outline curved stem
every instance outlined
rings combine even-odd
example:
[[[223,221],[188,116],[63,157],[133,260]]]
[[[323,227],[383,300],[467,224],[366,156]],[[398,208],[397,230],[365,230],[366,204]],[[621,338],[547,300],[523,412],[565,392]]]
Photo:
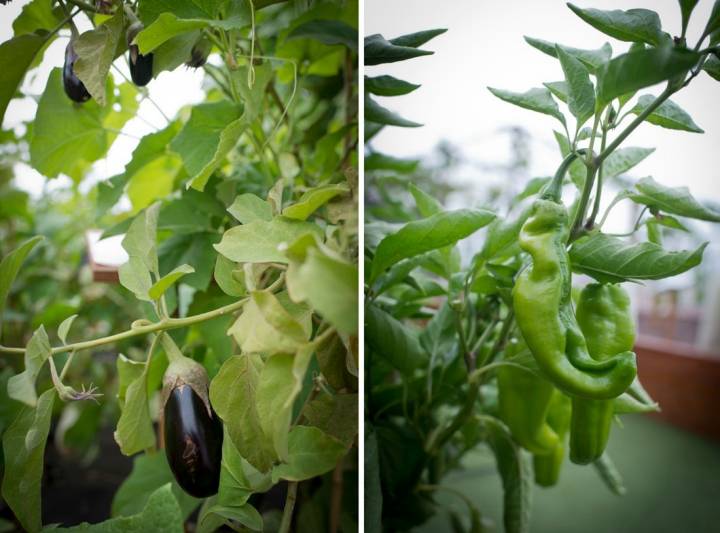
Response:
[[[552,180],[547,188],[540,197],[544,199],[560,202],[562,187],[565,175],[570,166],[578,156],[583,154],[587,151],[584,149],[571,152],[567,155],[558,168]]]
[[[297,494],[297,490],[298,482],[290,482],[288,485],[286,498],[281,523],[277,533],[289,533],[292,520],[293,512]]]

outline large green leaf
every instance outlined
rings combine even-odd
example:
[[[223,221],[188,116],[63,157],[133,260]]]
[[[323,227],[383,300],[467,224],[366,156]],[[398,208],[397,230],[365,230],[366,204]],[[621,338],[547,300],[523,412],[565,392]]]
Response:
[[[713,222],[720,222],[720,209],[699,203],[691,194],[687,187],[667,187],[657,182],[651,176],[638,181],[635,186],[637,192],[630,193],[629,197],[635,202],[646,205],[654,210],[685,217]]]
[[[13,422],[3,435],[3,451],[5,463],[4,475],[2,481],[2,496],[26,531],[35,532],[41,530],[41,485],[43,469],[44,450],[50,427],[52,411],[55,398],[55,390],[51,388],[41,395],[35,407],[23,407]]]
[[[497,97],[507,102],[523,108],[548,115],[558,119],[561,123],[565,124],[565,118],[559,109],[550,92],[547,88],[534,88],[524,93],[519,93],[488,87],[491,93]]]
[[[656,12],[646,9],[615,10],[607,11],[590,8],[584,9],[569,3],[570,9],[586,22],[602,32],[622,41],[636,42],[640,41],[652,45],[659,45],[667,39],[667,35],[662,31],[660,18]]]
[[[671,100],[666,100],[649,115],[645,120],[650,123],[666,128],[671,129],[700,133],[705,133],[682,108]],[[637,115],[641,114],[656,98],[651,95],[641,95],[631,112]]]
[[[693,51],[675,49],[668,47],[662,47],[633,51],[622,55],[608,62],[598,71],[597,98],[596,105],[597,109],[602,109],[616,97],[671,79],[689,70],[699,60],[699,55]]]
[[[38,52],[44,45],[47,40],[47,36],[29,33],[14,38],[0,44],[0,126],[2,123],[8,104],[15,94],[23,79],[27,70]]]
[[[45,30],[50,31],[56,28],[58,24],[62,21],[61,9],[53,4],[52,0],[32,0],[23,6],[21,13],[12,23],[15,38],[20,35],[32,33],[38,30]]]
[[[610,59],[612,54],[612,49],[609,43],[605,43],[601,48],[594,50],[579,49],[554,43],[540,39],[524,36],[526,42],[540,51],[553,57],[558,57],[557,52],[557,48],[562,49],[565,53],[574,57],[586,66],[593,73],[602,65]]]
[[[371,283],[389,267],[403,259],[452,244],[470,235],[482,227],[490,223],[496,217],[493,213],[480,209],[460,209],[458,210],[438,213],[430,217],[408,223],[397,231],[385,237],[378,246],[373,260],[370,278]]]

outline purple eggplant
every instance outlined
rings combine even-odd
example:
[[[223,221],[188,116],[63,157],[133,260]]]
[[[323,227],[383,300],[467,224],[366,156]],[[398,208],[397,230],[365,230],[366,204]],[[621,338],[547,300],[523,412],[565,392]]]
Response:
[[[64,67],[63,68],[63,83],[65,92],[72,101],[79,103],[85,102],[91,98],[90,94],[87,90],[83,83],[74,73],[74,65],[78,57],[74,50],[72,40],[66,47]]]

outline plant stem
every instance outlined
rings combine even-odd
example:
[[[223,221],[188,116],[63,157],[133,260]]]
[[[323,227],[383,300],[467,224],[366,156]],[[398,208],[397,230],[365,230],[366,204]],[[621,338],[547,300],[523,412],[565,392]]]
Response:
[[[190,326],[194,324],[199,323],[237,311],[244,305],[247,300],[246,298],[231,304],[200,314],[183,318],[174,318],[164,319],[146,326],[142,326],[109,336],[87,341],[84,341],[52,348],[51,354],[63,353],[73,351],[88,349],[108,344],[112,344],[122,340],[151,333]],[[26,349],[0,346],[0,353],[23,355]]]
[[[603,164],[601,161],[598,166],[597,183],[593,207],[587,225],[589,229],[591,229],[597,216],[599,211],[603,182]],[[607,137],[607,133],[609,128],[610,112],[612,107],[608,105],[605,123],[602,128],[602,135],[600,152],[602,153],[605,149]]]
[[[298,482],[289,482],[287,488],[287,493],[281,522],[278,533],[289,533],[292,520],[294,507],[297,495],[297,490]]]

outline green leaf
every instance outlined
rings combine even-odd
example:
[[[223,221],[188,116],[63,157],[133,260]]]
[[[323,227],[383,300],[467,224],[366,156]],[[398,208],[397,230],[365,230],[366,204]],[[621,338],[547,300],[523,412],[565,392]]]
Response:
[[[29,33],[14,38],[0,44],[0,124],[2,124],[8,104],[15,94],[21,84],[26,72],[32,63],[39,50],[43,47],[47,40],[47,36]]]
[[[287,39],[302,38],[308,38],[316,40],[327,45],[343,45],[351,50],[356,51],[358,46],[358,34],[357,30],[344,22],[340,20],[312,20],[295,27],[289,34]]]
[[[489,431],[489,443],[495,456],[498,471],[502,480],[503,492],[503,519],[506,533],[524,533],[530,530],[530,516],[532,496],[532,465],[530,459],[530,455],[514,442],[508,429],[503,423],[496,419],[489,417],[484,417],[483,422]]]
[[[15,279],[25,259],[38,242],[44,238],[40,236],[36,236],[26,241],[6,255],[0,263],[0,337],[2,332],[2,318],[6,302],[11,286]]]
[[[408,120],[389,110],[381,106],[370,97],[369,93],[365,92],[364,105],[365,119],[376,123],[401,127],[421,127],[422,124]]]
[[[176,178],[180,175],[183,165],[179,155],[172,153],[166,153],[149,162],[128,179],[126,192],[134,210],[138,211],[152,204],[157,200],[165,198],[173,191]]]
[[[607,11],[590,8],[584,9],[568,3],[568,7],[583,20],[600,31],[621,41],[636,42],[640,41],[655,46],[662,44],[667,39],[666,34],[662,31],[660,18],[656,12],[645,9],[615,10]]]
[[[123,407],[128,388],[131,383],[143,374],[146,365],[144,362],[136,361],[129,359],[120,352],[116,360],[116,364],[118,380],[118,389],[117,393],[118,403],[121,409]]]
[[[117,135],[116,131],[121,130],[126,121],[133,117],[137,108],[137,101],[121,86],[120,96],[115,98],[112,77],[107,77],[106,92],[106,101],[120,104],[120,109],[116,111],[111,104],[101,108],[95,101],[88,101],[81,105],[73,102],[65,95],[62,84],[62,70],[56,67],[51,72],[36,112],[30,144],[30,163],[38,172],[51,179],[62,173],[79,182],[91,163],[105,156]]]
[[[163,451],[156,452],[137,455],[134,459],[131,473],[122,483],[113,497],[111,511],[112,517],[133,515],[142,511],[153,492],[168,483],[172,483],[172,491],[181,509],[184,520],[195,510],[201,501],[184,492],[175,481]]]
[[[83,523],[77,526],[62,529],[64,531],[75,533],[145,533],[151,531],[157,533],[183,533],[184,529],[181,509],[171,489],[171,484],[167,483],[153,492],[149,497],[143,511],[131,516],[113,518],[100,523],[94,524]]]
[[[237,280],[233,273],[236,268],[236,263],[226,258],[222,254],[217,254],[217,257],[214,272],[214,278],[218,285],[225,294],[236,297],[240,297],[244,295],[246,291],[245,285]]]
[[[55,398],[55,390],[51,388],[43,393],[38,400],[36,407],[23,407],[13,422],[3,434],[4,475],[2,481],[2,495],[25,530],[33,532],[41,530],[41,485],[43,470],[44,451],[50,427],[52,411]]]
[[[281,479],[285,479],[289,481],[300,481],[321,475],[333,469],[338,461],[346,452],[345,446],[339,441],[323,432],[318,428],[306,426],[295,426],[290,432],[288,439],[289,454],[287,462],[273,468],[272,478],[275,483]]]
[[[590,118],[594,114],[595,106],[595,94],[593,85],[590,80],[588,71],[579,60],[566,52],[562,48],[558,46],[556,52],[565,76],[568,92],[568,97],[567,101],[570,112],[576,117],[578,126],[580,126]]]
[[[138,300],[148,301],[152,300],[149,294],[150,289],[152,286],[152,278],[147,268],[139,257],[135,256],[130,256],[127,262],[120,266],[118,270],[119,278],[121,285],[132,292]]]
[[[703,36],[712,34],[720,28],[720,1],[715,0],[708,22],[704,31]]]
[[[300,348],[296,354],[278,353],[272,355],[267,359],[261,372],[256,393],[256,404],[261,426],[265,434],[272,440],[275,452],[281,461],[288,461],[288,439],[292,418],[294,402],[302,388],[308,366],[314,350],[314,345],[310,344]]]
[[[714,56],[710,56],[705,62],[703,66],[703,70],[708,73],[711,77],[720,82],[720,59]]]
[[[413,58],[426,55],[431,55],[435,52],[418,49],[412,46],[406,46],[394,44],[386,39],[380,34],[370,35],[364,38],[364,65],[375,65],[402,61]]]
[[[564,126],[565,122],[565,118],[558,108],[557,104],[553,99],[550,92],[547,88],[534,88],[524,93],[519,93],[488,87],[491,93],[497,97],[507,102],[523,108],[548,115],[558,119]]]
[[[114,438],[123,454],[129,456],[144,450],[154,448],[156,441],[148,404],[147,375],[148,367],[146,363],[143,372],[129,383],[125,392],[125,399],[115,433]]]
[[[295,255],[290,254],[290,261],[286,276],[287,287],[292,300],[298,302],[306,302],[326,320],[340,331],[347,334],[356,334],[358,326],[358,301],[357,290],[359,274],[357,266],[316,245],[306,247],[303,254]]]
[[[494,220],[490,225],[482,248],[477,259],[488,261],[497,257],[503,257],[503,254],[517,244],[518,237],[521,227],[529,216],[531,207],[529,206],[516,216]]]
[[[405,224],[397,231],[385,237],[378,246],[373,260],[370,278],[371,283],[390,266],[403,259],[452,244],[470,235],[482,227],[490,223],[496,217],[493,213],[480,209],[462,209],[435,214],[427,218]]]
[[[446,32],[447,29],[440,28],[436,29],[424,30],[401,36],[391,39],[389,42],[397,46],[401,46],[417,48],[436,37]]]
[[[324,432],[342,442],[348,448],[352,445],[358,433],[358,419],[357,415],[358,405],[358,394],[322,394],[306,404],[303,414],[309,425],[319,428]]]
[[[597,232],[576,241],[569,252],[573,270],[590,276],[600,282],[615,283],[633,280],[662,279],[680,274],[700,264],[707,243],[704,243],[695,250],[687,250],[670,252],[655,244],[647,242],[639,243],[627,243],[618,238]]]
[[[15,37],[21,35],[35,32],[39,29],[50,31],[54,29],[63,20],[59,15],[59,8],[53,8],[53,2],[50,0],[33,0],[22,7],[20,15],[14,20],[12,25]]]
[[[265,435],[260,422],[255,402],[255,397],[263,362],[259,355],[234,355],[226,361],[210,384],[210,399],[214,409],[223,421],[228,432],[239,453],[254,467],[261,472],[269,471],[276,457],[271,439]]]
[[[192,266],[185,264],[178,267],[155,282],[149,290],[149,296],[154,300],[159,299],[165,292],[169,288],[181,278],[187,274],[196,272]]]
[[[603,174],[604,178],[611,178],[625,173],[640,163],[656,150],[653,148],[629,147],[616,150],[609,155],[603,164]]]
[[[24,357],[24,363],[25,369],[20,373],[11,377],[8,382],[7,390],[10,398],[21,402],[31,407],[35,407],[37,403],[37,397],[35,386],[38,375],[44,364],[51,355],[51,349],[48,337],[42,324],[33,335],[27,345]]]
[[[632,51],[611,60],[598,71],[598,76],[596,109],[602,109],[616,97],[668,80],[682,74],[695,65],[699,58],[697,53],[686,50],[663,47]]]
[[[268,202],[251,193],[245,193],[236,197],[232,204],[227,210],[230,214],[243,224],[247,224],[256,220],[270,222],[272,219],[272,208]]]
[[[375,305],[370,304],[365,306],[365,338],[368,345],[374,352],[385,359],[393,367],[409,377],[418,368],[426,363],[427,358],[419,342],[417,334],[411,331],[401,322]]]
[[[137,258],[149,272],[155,272],[159,270],[156,241],[157,227],[160,203],[156,203],[143,211],[135,217],[122,241],[122,245],[130,258]]]
[[[558,44],[540,39],[525,36],[524,38],[527,43],[546,54],[557,58],[557,48],[561,48],[565,53],[574,57],[587,67],[591,73],[596,72],[598,68],[607,62],[612,57],[612,48],[609,43],[605,43],[601,48],[594,50],[579,49]]]
[[[410,182],[408,188],[415,201],[416,206],[419,212],[422,217],[429,217],[444,211],[442,204],[434,197],[428,194],[416,186],[414,183]]]
[[[657,182],[652,177],[647,177],[638,181],[635,186],[637,193],[633,192],[629,196],[634,202],[646,205],[654,210],[685,217],[713,222],[720,222],[720,210],[700,203],[693,197],[687,187],[667,187]]]
[[[704,133],[704,130],[697,126],[689,114],[682,109],[679,105],[670,100],[666,100],[645,119],[648,122],[665,128],[700,133]],[[641,95],[631,112],[639,116],[656,98],[652,95]]]
[[[220,243],[214,245],[215,249],[229,259],[238,262],[249,262],[253,263],[272,262],[287,263],[287,259],[280,247],[288,245],[305,233],[320,234],[321,230],[316,224],[288,219],[283,217],[275,217],[271,221],[259,220],[231,228],[225,232]]]
[[[170,146],[173,151],[181,155],[184,164],[190,176],[189,186],[198,190],[202,191],[211,175],[220,164],[230,150],[235,146],[246,126],[246,122],[242,116],[242,107],[227,100],[201,104],[193,106],[190,118]]]
[[[681,9],[682,23],[682,34],[685,35],[687,27],[691,14],[698,2],[698,0],[679,0],[680,5]]]
[[[271,488],[272,484],[270,473],[261,473],[242,457],[235,446],[226,428],[224,428],[220,482],[217,500],[219,504],[228,507],[245,505],[253,493],[265,492]]]
[[[418,159],[403,159],[377,152],[374,152],[365,156],[365,171],[384,170],[390,170],[396,172],[405,174],[414,172],[417,168],[420,162]]]
[[[58,335],[60,339],[63,344],[67,344],[66,339],[68,333],[74,321],[79,315],[75,314],[70,316],[63,320],[63,322],[59,325],[58,330]]]
[[[578,158],[576,158],[571,165],[568,172],[572,181],[578,189],[582,189],[585,182],[586,174],[586,168],[582,161]],[[570,144],[565,135],[557,131],[553,131],[557,143],[560,149],[561,154],[564,158],[570,153]]]
[[[348,186],[341,184],[333,184],[315,187],[308,190],[300,197],[298,201],[284,208],[281,214],[287,218],[304,221],[319,208],[327,203],[336,196],[349,192]]]
[[[233,335],[244,353],[292,353],[303,346],[309,338],[309,332],[302,322],[300,317],[292,313],[290,309],[283,305],[275,295],[266,291],[254,291],[249,300],[245,305],[242,313],[227,332]]]
[[[380,96],[398,96],[407,94],[417,89],[420,85],[411,83],[388,75],[373,77],[365,76],[365,88],[371,93]]]
[[[563,81],[558,81],[556,82],[543,82],[544,86],[549,89],[553,96],[554,96],[563,102],[567,104],[569,96],[568,97],[569,88],[567,82]]]
[[[158,251],[160,258],[160,271],[170,270],[173,266],[185,263],[193,265],[195,272],[186,275],[182,283],[201,291],[205,291],[208,287],[213,275],[215,253],[213,248],[219,237],[216,232],[204,231],[185,235],[173,235],[161,243]]]
[[[116,14],[104,23],[91,30],[81,34],[73,45],[78,57],[73,67],[73,71],[83,83],[90,94],[101,106],[106,104],[105,96],[106,80],[111,65],[115,56],[124,26],[124,13],[121,9]]]

